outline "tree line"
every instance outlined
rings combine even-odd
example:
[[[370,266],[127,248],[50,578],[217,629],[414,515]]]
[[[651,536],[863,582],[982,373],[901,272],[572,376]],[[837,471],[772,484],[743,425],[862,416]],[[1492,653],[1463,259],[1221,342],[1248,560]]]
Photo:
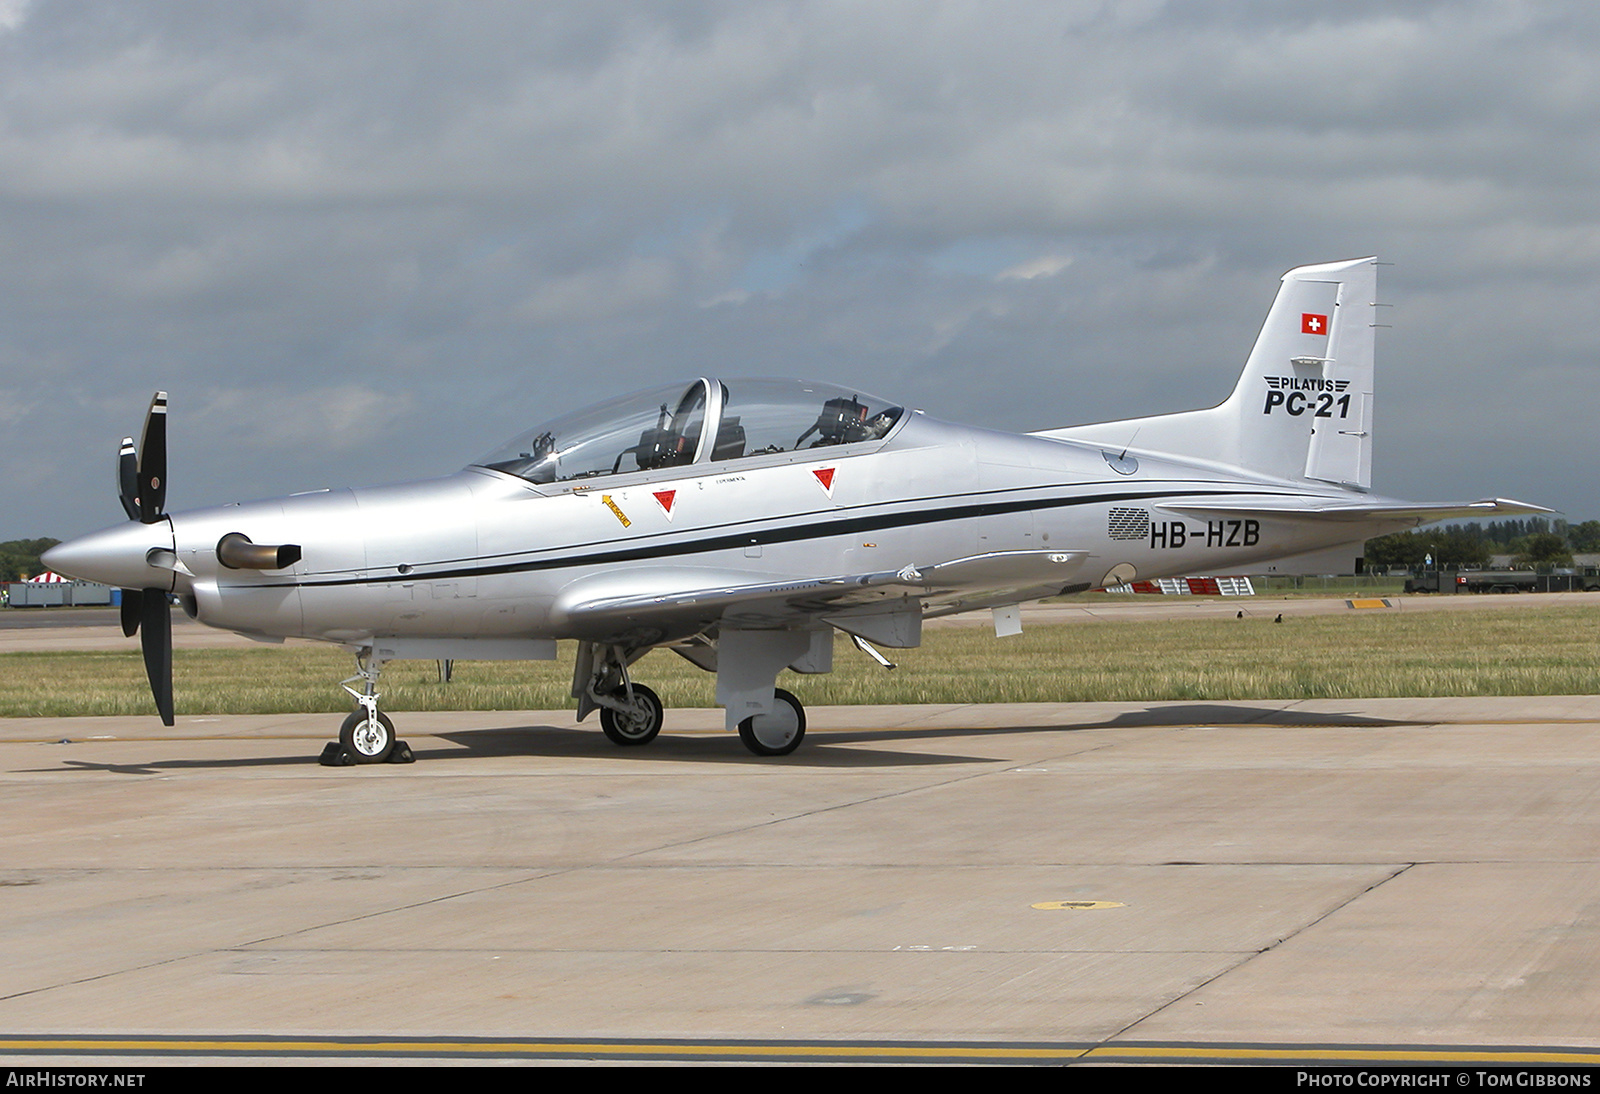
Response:
[[[1451,569],[1487,568],[1492,554],[1511,555],[1515,565],[1572,566],[1574,554],[1600,552],[1600,519],[1573,524],[1563,519],[1534,518],[1447,525],[1437,528],[1397,533],[1368,540],[1363,553],[1368,568],[1421,567],[1430,554],[1436,567]]]
[[[61,541],[51,538],[23,539],[0,542],[0,581],[8,582],[21,580],[39,574],[44,568],[39,556]]]

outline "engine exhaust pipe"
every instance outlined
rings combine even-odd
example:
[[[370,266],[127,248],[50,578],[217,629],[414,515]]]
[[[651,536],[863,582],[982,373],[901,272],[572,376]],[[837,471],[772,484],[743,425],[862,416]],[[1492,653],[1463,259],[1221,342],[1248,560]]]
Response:
[[[302,559],[302,549],[300,545],[291,544],[277,545],[255,544],[246,536],[240,533],[230,533],[219,540],[216,549],[217,558],[224,567],[234,569],[274,570],[290,566]]]

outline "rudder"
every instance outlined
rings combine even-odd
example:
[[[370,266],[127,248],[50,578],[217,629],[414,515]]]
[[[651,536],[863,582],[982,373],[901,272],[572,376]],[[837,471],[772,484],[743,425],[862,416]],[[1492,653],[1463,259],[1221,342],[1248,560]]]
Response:
[[[1287,273],[1233,394],[1219,409],[1235,419],[1238,465],[1278,475],[1317,480],[1364,489],[1370,487],[1374,359],[1374,327],[1372,313],[1376,292],[1376,259],[1365,259],[1301,267]]]

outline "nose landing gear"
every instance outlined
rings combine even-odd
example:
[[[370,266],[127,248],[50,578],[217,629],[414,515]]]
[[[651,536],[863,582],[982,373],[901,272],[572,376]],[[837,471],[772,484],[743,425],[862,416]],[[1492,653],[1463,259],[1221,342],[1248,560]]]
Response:
[[[319,761],[323,766],[341,766],[386,763],[409,763],[415,760],[408,745],[397,739],[392,721],[378,710],[377,684],[384,662],[368,649],[357,655],[357,673],[340,684],[356,701],[360,708],[346,717],[340,728],[338,741],[326,744]],[[359,691],[349,685],[359,680],[363,689]]]

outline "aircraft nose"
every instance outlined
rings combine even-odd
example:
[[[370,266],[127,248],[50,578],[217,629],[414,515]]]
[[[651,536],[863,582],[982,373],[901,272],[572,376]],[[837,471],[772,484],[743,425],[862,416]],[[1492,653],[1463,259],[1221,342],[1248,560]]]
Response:
[[[171,588],[174,577],[172,567],[173,535],[170,523],[164,519],[152,524],[130,522],[71,540],[48,549],[42,557],[43,564],[57,573],[121,588]]]

